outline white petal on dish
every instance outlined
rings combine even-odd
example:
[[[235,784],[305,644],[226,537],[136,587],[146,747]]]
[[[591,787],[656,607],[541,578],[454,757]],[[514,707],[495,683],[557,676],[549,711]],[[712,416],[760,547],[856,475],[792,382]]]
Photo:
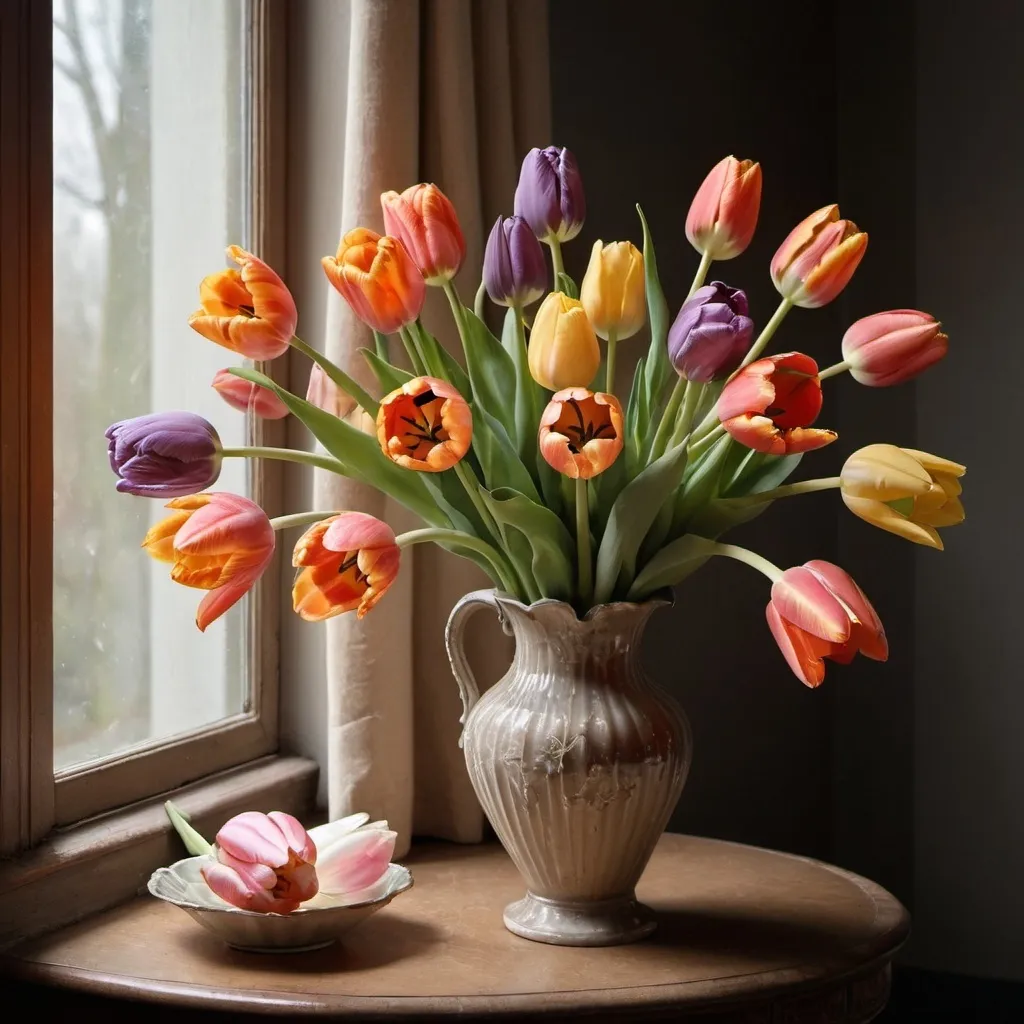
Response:
[[[323,855],[323,851],[337,840],[363,826],[369,821],[369,814],[362,812],[358,812],[325,824],[317,826],[308,830],[308,835],[312,838],[317,849],[318,858]]]
[[[378,829],[362,829],[342,838],[320,853],[318,860],[318,874],[321,891],[334,895],[362,890],[378,881],[387,871],[397,838],[397,833]]]

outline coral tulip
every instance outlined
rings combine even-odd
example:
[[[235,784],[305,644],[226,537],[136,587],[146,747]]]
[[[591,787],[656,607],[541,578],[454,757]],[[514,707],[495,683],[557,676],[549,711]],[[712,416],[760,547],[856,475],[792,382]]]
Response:
[[[850,373],[859,383],[876,387],[891,386],[914,378],[946,355],[948,348],[948,336],[940,331],[941,325],[927,313],[905,309],[878,313],[859,319],[847,329],[842,342],[843,359],[850,364]]]
[[[281,399],[272,391],[267,388],[240,378],[226,368],[218,371],[210,384],[230,406],[242,412],[251,412],[263,419],[282,419],[290,412]]]
[[[965,514],[959,497],[961,490],[959,479],[966,471],[964,466],[917,450],[900,448],[889,444],[872,444],[853,453],[844,464],[840,477],[842,497],[848,508],[865,521],[914,542],[942,550],[944,546],[936,528],[956,525],[964,520]]]
[[[171,579],[181,584],[209,591],[198,607],[196,621],[198,628],[204,630],[249,591],[272,560],[275,544],[275,534],[269,519],[260,507],[248,499],[234,494],[219,492],[177,497],[166,505],[175,512],[148,530],[142,545],[153,558],[173,564]]]
[[[357,608],[357,618],[362,619],[381,598],[397,577],[401,553],[395,542],[395,535],[388,525],[372,516],[357,512],[343,512],[312,525],[296,543],[293,555],[293,566],[300,568],[293,585],[293,608],[305,621],[320,621]]]
[[[355,401],[334,382],[318,364],[314,363],[311,369],[307,387],[306,400],[326,412],[330,413],[340,419],[346,418],[356,405]]]
[[[885,661],[888,656],[888,647],[882,623],[867,598],[850,576],[837,566],[826,561],[812,560],[802,566],[788,569],[773,586],[766,614],[771,631],[789,665],[798,678],[809,687],[817,687],[824,679],[826,657],[842,664],[848,664],[858,652],[874,660]]]
[[[716,281],[697,290],[682,306],[668,334],[669,357],[678,374],[688,380],[706,383],[727,377],[739,366],[750,347],[753,336],[754,322],[748,315],[749,309],[745,292]]]
[[[442,191],[434,184],[417,184],[400,193],[390,191],[382,194],[381,199],[386,233],[401,241],[429,285],[442,285],[456,274],[465,256],[466,245],[454,207]]]
[[[811,427],[821,410],[822,396],[817,364],[810,356],[794,352],[759,359],[745,367],[726,384],[718,401],[717,413],[724,427],[734,439],[754,450],[773,455],[791,454],[823,447],[838,438],[833,431]]]
[[[581,177],[573,154],[567,149],[549,145],[546,149],[532,148],[523,161],[514,200],[514,213],[524,218],[539,239],[546,240],[568,241],[578,234],[585,220],[586,208]]]
[[[287,351],[296,328],[298,316],[293,297],[278,275],[260,259],[235,244],[227,248],[227,255],[241,267],[240,271],[233,269],[223,270],[205,277],[200,285],[201,308],[190,316],[189,325],[204,337],[253,360],[271,360]]]
[[[425,299],[425,283],[421,272],[401,242],[391,236],[381,236],[366,228],[357,228],[342,237],[335,257],[324,257],[321,262],[329,281],[347,301],[355,314],[372,328],[384,334],[393,333],[418,317]]]
[[[771,261],[771,277],[779,293],[795,305],[806,308],[820,307],[833,300],[850,281],[866,250],[869,235],[860,231],[852,221],[840,219],[838,205],[833,204],[822,208],[809,216],[793,229],[779,248]]]
[[[715,165],[699,188],[691,204],[685,224],[686,237],[697,250],[715,260],[728,260],[743,253],[751,242],[757,223],[761,196],[762,178],[760,165],[750,160],[738,160],[733,156],[728,156]]]
[[[539,446],[542,456],[555,470],[572,479],[589,479],[605,471],[616,460],[623,448],[623,416],[620,403],[613,394],[594,393],[584,388],[567,388],[555,394],[542,415],[539,436]]]
[[[281,812],[262,813],[249,810],[233,817],[217,832],[215,856],[201,866],[202,876],[213,891],[229,903],[244,910],[285,914],[290,913],[318,893],[318,880],[315,865],[318,851],[311,837],[294,816]]]
[[[536,382],[555,392],[570,387],[588,387],[600,367],[600,350],[595,333],[582,303],[560,292],[552,292],[547,296],[538,309],[530,336],[528,358],[530,372]]]
[[[144,415],[112,424],[106,431],[110,466],[119,478],[116,487],[119,492],[149,497],[168,498],[193,494],[213,484],[219,476],[221,465],[221,443],[215,428],[201,416],[188,412],[169,412]]]
[[[491,230],[486,245],[483,264],[483,282],[490,298],[497,304],[508,306],[525,306],[539,299],[547,289],[547,269],[541,244],[523,217],[504,218],[499,216]]]
[[[593,245],[589,264],[581,285],[580,300],[597,335],[606,340],[613,335],[618,340],[626,339],[637,333],[645,323],[646,316],[644,268],[642,254],[631,242],[615,242],[604,245],[599,238]]]
[[[419,471],[438,472],[448,469],[460,461],[469,449],[472,437],[472,414],[466,401],[453,386],[446,382],[432,377],[418,377],[410,380],[381,399],[377,419],[377,436],[383,453],[403,467]]]

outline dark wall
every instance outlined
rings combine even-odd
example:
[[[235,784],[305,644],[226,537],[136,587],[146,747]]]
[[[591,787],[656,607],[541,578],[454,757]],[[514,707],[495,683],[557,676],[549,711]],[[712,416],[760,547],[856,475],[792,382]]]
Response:
[[[590,213],[582,234],[567,249],[567,267],[580,279],[594,238],[641,240],[634,205],[639,200],[653,229],[662,281],[673,313],[684,298],[699,259],[682,232],[691,196],[712,164],[729,153],[762,161],[765,199],[754,245],[741,257],[715,266],[712,274],[747,289],[756,321],[765,322],[779,301],[767,274],[771,254],[797,220],[836,197],[834,17],[827,4],[745,4],[742,18],[731,11],[725,24],[720,6],[673,3],[622,4],[616,0],[552,0],[550,7],[555,141],[574,150],[583,173]],[[678,589],[676,607],[653,622],[646,651],[653,675],[679,697],[692,720],[696,746],[692,774],[671,827],[823,856],[831,853],[830,720],[836,680],[812,693],[791,675],[769,634],[763,613],[770,589],[764,577],[738,563],[717,558]],[[778,506],[734,535],[784,567],[815,557],[836,560],[837,531],[834,494],[797,498],[785,509]],[[779,345],[806,350],[826,364],[837,359],[840,328],[835,310],[794,311],[779,335]],[[804,460],[809,475],[835,473],[838,458],[825,452]],[[644,349],[641,337],[620,347],[623,362]]]

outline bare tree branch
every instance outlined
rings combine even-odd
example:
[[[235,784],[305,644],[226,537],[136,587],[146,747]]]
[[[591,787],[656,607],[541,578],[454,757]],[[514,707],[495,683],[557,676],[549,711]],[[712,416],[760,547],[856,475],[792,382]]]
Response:
[[[93,197],[80,188],[72,179],[65,177],[58,177],[54,182],[57,187],[80,203],[107,214],[107,201],[105,197]]]

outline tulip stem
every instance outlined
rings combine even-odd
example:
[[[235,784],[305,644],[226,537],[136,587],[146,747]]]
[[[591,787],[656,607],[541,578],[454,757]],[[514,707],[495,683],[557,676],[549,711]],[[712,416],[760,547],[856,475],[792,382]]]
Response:
[[[379,406],[378,402],[374,399],[351,377],[329,359],[296,336],[292,336],[291,346],[306,355],[324,371],[330,379],[356,402],[371,417],[376,418]]]
[[[297,513],[273,518],[269,521],[275,532],[299,526],[306,526],[340,514],[336,511],[307,511],[309,512]]]
[[[757,504],[781,498],[837,488],[841,487],[841,477],[833,477],[812,479],[779,486],[774,489],[734,498],[719,499],[719,502],[727,503],[734,506]]]
[[[617,338],[615,330],[610,330],[607,342],[606,372],[605,383],[605,392],[614,394],[614,388],[616,361]]]
[[[724,425],[719,422],[716,427],[702,437],[694,440],[688,447],[689,458],[692,460],[701,456],[722,436],[726,433]]]
[[[840,361],[820,371],[818,375],[820,381],[847,371],[851,368],[851,364],[846,361]]]
[[[655,462],[664,452],[675,425],[676,416],[689,385],[689,381],[684,377],[680,376],[676,381],[665,408],[653,441],[649,462]]]
[[[575,482],[575,506],[579,589],[582,611],[590,608],[593,597],[588,489],[587,479],[577,478]]]
[[[677,417],[675,426],[668,444],[668,448],[673,448],[682,442],[690,430],[695,411],[699,405],[704,386],[696,382],[688,382],[685,391],[682,407]]]
[[[268,458],[308,465],[341,475],[348,475],[346,468],[342,462],[329,456],[321,456],[311,452],[282,448],[254,446],[223,448],[220,454],[225,457]]]
[[[794,304],[789,299],[783,298],[771,318],[765,326],[741,363],[741,368],[748,365],[758,358]]]
[[[413,373],[417,376],[423,376],[427,374],[427,369],[424,363],[422,356],[409,328],[406,326],[402,326],[399,332],[411,365]]]
[[[490,563],[503,589],[514,595],[515,588],[499,552],[489,543],[481,539],[459,531],[437,528],[421,528],[398,535],[396,542],[397,546],[403,549],[417,544],[433,542],[438,544],[459,547],[479,553]]]
[[[729,557],[742,562],[758,570],[775,583],[783,577],[783,571],[767,559],[753,551],[736,545],[714,542],[709,542],[707,553],[711,555],[717,555]]]
[[[713,261],[713,258],[709,252],[704,251],[699,266],[692,282],[687,296],[687,300],[703,285],[708,272]]]
[[[559,276],[564,273],[564,266],[560,241],[553,235],[546,238],[545,241],[551,250],[553,269],[553,291],[560,291]]]
[[[466,347],[466,340],[467,326],[465,318],[465,311],[463,306],[452,281],[448,280],[443,284],[443,289],[448,299],[464,351]]]

